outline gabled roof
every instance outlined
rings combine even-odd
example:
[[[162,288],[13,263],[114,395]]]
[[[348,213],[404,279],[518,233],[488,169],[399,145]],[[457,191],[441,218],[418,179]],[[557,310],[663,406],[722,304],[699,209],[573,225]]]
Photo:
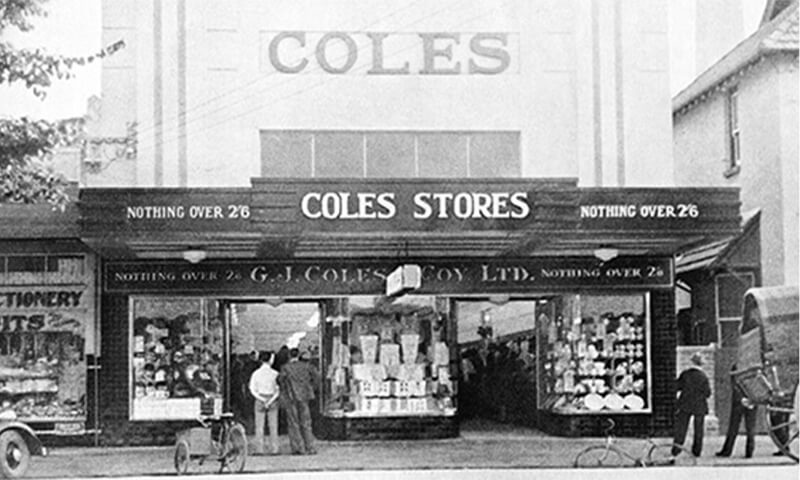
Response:
[[[760,208],[743,213],[742,218],[743,231],[740,235],[727,237],[723,239],[698,246],[690,250],[683,252],[677,256],[675,266],[676,274],[680,274],[701,269],[712,270],[726,263],[727,259],[752,229],[759,222],[760,216]]]
[[[674,97],[672,101],[672,111],[676,113],[732,75],[758,60],[763,56],[772,53],[784,51],[792,51],[797,52],[800,47],[800,42],[798,32],[798,1],[794,0],[791,5],[786,8],[778,15],[736,46],[717,62],[701,74],[688,86]]]

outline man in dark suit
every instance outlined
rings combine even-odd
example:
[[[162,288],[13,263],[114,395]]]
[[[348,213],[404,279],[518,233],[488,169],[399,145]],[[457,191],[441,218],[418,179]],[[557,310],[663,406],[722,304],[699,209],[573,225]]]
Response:
[[[703,362],[700,354],[696,353],[691,356],[691,366],[681,373],[677,381],[676,389],[679,393],[676,405],[676,412],[674,444],[683,446],[690,420],[693,416],[694,437],[692,447],[692,452],[697,458],[701,455],[703,443],[704,423],[704,418],[708,411],[707,399],[711,393],[708,378],[701,368]],[[672,454],[676,455],[680,454],[680,449],[673,447]]]
[[[280,388],[280,402],[286,412],[287,426],[292,454],[316,454],[311,424],[311,418],[309,406],[309,401],[315,398],[315,391],[318,387],[320,380],[317,370],[308,362],[299,360],[299,352],[298,348],[292,348],[289,353],[289,362],[282,366],[278,380]]]
[[[739,432],[739,428],[742,418],[744,418],[745,424],[746,437],[745,458],[752,458],[755,445],[755,434],[756,412],[755,405],[748,401],[740,388],[734,379],[733,374],[736,370],[736,365],[734,364],[731,371],[731,409],[727,432],[724,444],[721,450],[715,454],[719,457],[730,457],[737,437]]]

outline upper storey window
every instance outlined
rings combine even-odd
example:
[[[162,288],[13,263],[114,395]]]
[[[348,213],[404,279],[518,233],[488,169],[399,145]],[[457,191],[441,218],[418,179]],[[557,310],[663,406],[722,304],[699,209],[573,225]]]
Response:
[[[417,178],[513,178],[521,176],[520,145],[520,132],[496,131],[479,132],[469,131],[443,132],[385,131],[291,131],[263,130],[261,134],[261,174],[266,177]]]
[[[739,93],[738,88],[734,86],[728,92],[726,102],[727,128],[727,135],[728,151],[726,176],[730,176],[738,173],[741,163],[741,132],[739,120]]]

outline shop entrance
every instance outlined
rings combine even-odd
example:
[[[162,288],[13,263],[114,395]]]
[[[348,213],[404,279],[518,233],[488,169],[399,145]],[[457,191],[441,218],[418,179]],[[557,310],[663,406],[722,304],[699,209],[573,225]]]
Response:
[[[254,432],[254,421],[253,398],[248,389],[250,376],[259,367],[258,356],[260,352],[269,351],[276,355],[273,368],[279,371],[281,367],[288,360],[290,348],[299,348],[301,361],[310,361],[315,366],[319,366],[319,337],[320,305],[315,301],[296,301],[286,302],[281,299],[261,299],[257,300],[227,300],[220,302],[228,324],[229,379],[228,394],[228,406],[244,425],[249,435]],[[281,430],[285,430],[285,419],[280,415]],[[318,412],[318,408],[312,405],[312,412]]]
[[[474,424],[478,429],[495,422],[537,427],[537,389],[535,300],[510,300],[505,297],[501,299],[483,300],[460,300],[455,303],[458,326],[458,344],[461,362],[459,383],[458,408],[465,429]]]

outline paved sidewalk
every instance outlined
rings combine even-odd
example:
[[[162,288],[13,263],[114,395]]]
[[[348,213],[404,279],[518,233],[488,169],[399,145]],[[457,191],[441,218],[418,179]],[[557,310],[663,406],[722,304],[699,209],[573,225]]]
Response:
[[[578,439],[547,436],[533,430],[511,429],[497,432],[464,432],[460,438],[439,440],[349,442],[319,442],[319,454],[313,456],[273,455],[248,457],[245,472],[301,472],[330,471],[471,469],[571,468],[574,456],[583,448],[603,441],[597,438],[582,438]],[[35,478],[101,477],[157,475],[174,474],[171,447],[95,447],[52,448],[49,457],[35,457],[27,476]],[[768,436],[759,436],[754,459],[743,459],[744,437],[739,439],[733,457],[720,459],[713,456],[722,444],[722,437],[707,438],[703,456],[698,460],[698,466],[732,465],[746,467],[755,467],[769,465],[796,465],[787,458],[772,456],[775,448]],[[619,445],[635,453],[641,452],[646,441],[638,439],[618,439]],[[217,461],[202,465],[192,462],[189,473],[213,473],[218,466]],[[288,452],[288,440],[284,435],[281,447],[282,452]]]

